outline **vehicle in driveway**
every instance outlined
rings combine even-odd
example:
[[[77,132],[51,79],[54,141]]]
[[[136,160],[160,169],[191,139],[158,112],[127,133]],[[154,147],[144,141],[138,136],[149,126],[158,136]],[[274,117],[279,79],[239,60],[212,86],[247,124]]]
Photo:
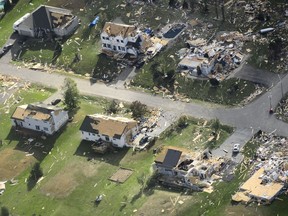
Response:
[[[56,99],[52,101],[51,100],[51,105],[56,105],[61,102],[61,99]]]
[[[11,48],[13,45],[14,44],[8,43],[10,44],[6,44],[3,48],[4,49],[0,50],[0,58],[6,54]]]
[[[234,154],[239,153],[240,149],[240,144],[234,144],[233,147],[232,151]]]

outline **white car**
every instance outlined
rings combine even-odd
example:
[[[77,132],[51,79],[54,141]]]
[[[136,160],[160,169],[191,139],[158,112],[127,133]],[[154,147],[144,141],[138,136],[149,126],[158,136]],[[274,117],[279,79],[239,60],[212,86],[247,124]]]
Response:
[[[233,147],[233,153],[238,153],[240,150],[240,144],[234,144]]]

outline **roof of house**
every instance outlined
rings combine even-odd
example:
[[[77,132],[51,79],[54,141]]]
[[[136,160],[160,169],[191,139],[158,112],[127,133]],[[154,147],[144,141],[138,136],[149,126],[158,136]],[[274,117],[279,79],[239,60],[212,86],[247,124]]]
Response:
[[[59,8],[43,5],[41,5],[36,9],[20,23],[18,24],[22,24],[33,29],[36,28],[50,29],[59,27],[64,26],[74,18],[74,16],[72,15],[70,10]]]
[[[136,31],[137,27],[133,25],[120,24],[118,23],[106,22],[103,29],[103,32],[105,32],[110,36],[115,36],[120,35],[124,38],[128,37],[129,36],[134,36],[136,35]]]
[[[49,105],[41,103],[36,103],[32,104],[29,104],[18,106],[11,117],[13,119],[24,120],[26,116],[34,119],[46,121],[50,119],[51,115],[51,112],[60,111],[64,109],[51,105]]]
[[[264,175],[264,168],[262,167],[251,176],[240,188],[241,190],[246,191],[248,192],[250,196],[256,197],[268,200],[274,199],[272,198],[275,197],[284,186],[283,184],[277,182],[273,182],[266,184],[261,184],[262,180],[262,176]]]
[[[110,137],[120,136],[127,131],[137,126],[137,122],[135,120],[122,117],[115,117],[107,116],[99,114],[95,114],[93,115],[87,115],[84,120],[80,128],[81,131],[84,131],[92,133],[97,133],[109,136]]]
[[[202,63],[208,62],[206,58],[197,57],[195,56],[191,57],[187,56],[183,58],[179,63],[180,64],[178,65],[185,66],[192,68],[197,68],[198,66],[200,67]]]
[[[170,147],[165,147],[158,155],[154,161],[155,162],[164,166],[166,166],[170,168],[176,167],[179,163],[180,162],[187,158],[187,156],[190,158],[197,158],[199,155],[186,149],[181,148],[172,146],[168,146]]]

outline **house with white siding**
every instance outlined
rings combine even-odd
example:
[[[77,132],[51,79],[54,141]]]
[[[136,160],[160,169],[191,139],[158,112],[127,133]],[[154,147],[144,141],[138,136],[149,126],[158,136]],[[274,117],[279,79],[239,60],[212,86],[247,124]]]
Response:
[[[72,14],[70,10],[43,5],[41,5],[36,9],[32,12],[26,14],[14,23],[13,26],[14,31],[21,35],[36,38],[48,37],[50,35],[58,37],[63,37],[72,34],[77,28],[79,24],[79,20],[76,16]]]
[[[136,26],[109,22],[106,22],[101,34],[102,50],[103,52],[107,51],[115,53],[124,54],[129,54],[133,56],[137,57],[141,48],[143,40],[142,36],[140,31],[138,31]]]
[[[91,141],[95,142],[101,140],[108,142],[111,142],[113,146],[122,148],[126,146],[127,147],[132,147],[132,138],[137,134],[138,130],[138,126],[136,121],[132,119],[121,117],[115,117],[107,116],[99,114],[95,114],[93,115],[87,115],[84,120],[80,128],[83,140]]]
[[[35,103],[33,104],[29,104],[18,106],[11,117],[12,125],[17,129],[25,128],[44,133],[48,135],[52,135],[56,132],[68,122],[68,112],[63,110],[63,109],[58,107],[41,103]]]

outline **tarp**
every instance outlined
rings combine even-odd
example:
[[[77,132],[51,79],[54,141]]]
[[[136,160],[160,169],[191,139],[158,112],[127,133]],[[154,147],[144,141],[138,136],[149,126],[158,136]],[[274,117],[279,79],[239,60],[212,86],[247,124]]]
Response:
[[[93,26],[97,25],[98,21],[99,23],[100,17],[98,16],[96,16],[94,20],[89,24],[89,27],[93,27]]]

